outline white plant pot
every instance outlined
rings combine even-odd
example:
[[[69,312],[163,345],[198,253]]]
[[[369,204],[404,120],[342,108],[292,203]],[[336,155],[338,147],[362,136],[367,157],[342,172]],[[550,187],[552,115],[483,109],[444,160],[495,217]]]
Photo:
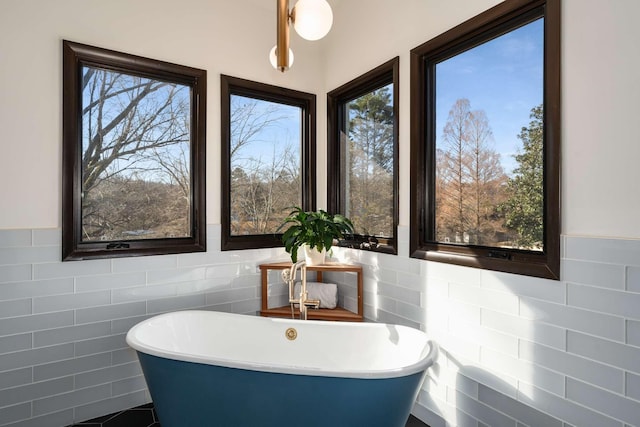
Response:
[[[305,257],[306,264],[311,266],[322,265],[325,263],[326,253],[326,249],[323,249],[320,253],[315,247],[311,248],[307,245],[303,246]]]

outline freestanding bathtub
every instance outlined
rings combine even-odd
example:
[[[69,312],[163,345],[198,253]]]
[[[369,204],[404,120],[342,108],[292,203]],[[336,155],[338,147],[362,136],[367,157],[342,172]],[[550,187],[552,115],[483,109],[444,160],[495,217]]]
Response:
[[[156,316],[134,326],[127,334],[127,343],[136,350],[162,427],[269,427],[273,426],[344,427],[404,427],[427,369],[434,361],[438,347],[421,331],[403,326],[387,324],[289,320],[205,311],[180,311]]]

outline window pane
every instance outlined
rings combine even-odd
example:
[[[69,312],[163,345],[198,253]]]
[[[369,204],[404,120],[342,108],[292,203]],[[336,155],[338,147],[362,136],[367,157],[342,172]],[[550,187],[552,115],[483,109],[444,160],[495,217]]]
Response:
[[[498,271],[556,279],[560,277],[560,139],[561,133],[560,0],[542,0],[538,2],[503,2],[411,50],[411,197],[410,252],[412,257]]]
[[[189,86],[136,76],[94,67],[82,66],[82,242],[154,239],[192,236],[191,212],[192,204],[190,151],[191,119],[191,91]]]
[[[231,236],[270,234],[275,233],[292,206],[302,206],[301,166],[302,126],[303,111],[300,107],[243,96],[230,95],[230,118],[231,216]]]
[[[356,233],[362,235],[385,237],[393,237],[394,177],[394,124],[393,101],[393,85],[389,84],[345,103],[344,108],[345,131],[341,133],[341,158],[343,162],[342,169],[344,171],[345,215],[351,219],[354,224]]]
[[[543,155],[544,26],[543,19],[539,19],[436,64],[436,124],[435,238],[438,242],[467,245],[476,245],[542,251],[544,238]]]

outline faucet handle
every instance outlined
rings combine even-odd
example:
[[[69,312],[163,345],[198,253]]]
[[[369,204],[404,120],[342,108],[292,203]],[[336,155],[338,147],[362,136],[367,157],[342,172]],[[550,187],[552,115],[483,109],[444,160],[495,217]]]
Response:
[[[320,300],[312,299],[307,299],[303,302],[306,307],[310,307],[316,309],[318,309],[320,305]]]

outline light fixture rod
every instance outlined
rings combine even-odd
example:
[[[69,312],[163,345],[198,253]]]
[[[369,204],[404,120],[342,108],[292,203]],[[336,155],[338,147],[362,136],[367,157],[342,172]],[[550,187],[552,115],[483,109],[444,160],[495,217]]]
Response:
[[[283,72],[288,69],[289,63],[289,0],[277,0],[277,45],[276,49],[277,65],[277,69]]]

